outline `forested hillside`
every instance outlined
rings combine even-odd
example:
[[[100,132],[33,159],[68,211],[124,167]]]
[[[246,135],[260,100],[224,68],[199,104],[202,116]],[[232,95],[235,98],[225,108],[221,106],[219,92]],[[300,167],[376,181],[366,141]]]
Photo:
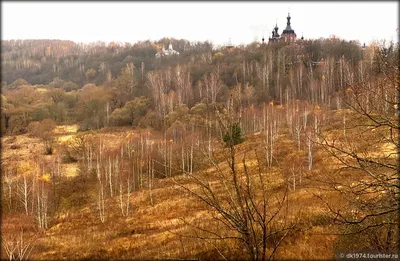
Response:
[[[48,40],[20,40],[2,41],[2,79],[3,109],[2,133],[25,133],[30,122],[50,118],[58,124],[71,123],[79,123],[82,129],[96,129],[111,125],[119,125],[148,126],[159,129],[164,123],[159,120],[149,122],[149,118],[161,119],[182,105],[190,109],[196,105],[200,106],[209,103],[226,103],[230,93],[239,93],[248,105],[257,105],[274,100],[282,104],[295,99],[307,100],[314,103],[327,105],[331,108],[340,107],[343,91],[349,86],[365,77],[367,71],[375,70],[373,60],[375,45],[363,49],[359,44],[336,39],[305,40],[285,47],[284,43],[262,46],[256,43],[231,49],[213,49],[211,44],[206,42],[190,43],[184,40],[163,39],[155,43],[148,41],[131,44],[109,43],[77,44],[70,41]],[[169,42],[180,52],[179,56],[155,58],[155,55],[161,46],[167,46]],[[133,118],[132,100],[144,96],[146,107]],[[14,97],[25,97],[16,101]]]
[[[43,260],[66,259],[190,259],[209,260],[334,259],[337,251],[359,249],[397,253],[399,244],[398,226],[399,196],[398,158],[399,150],[399,44],[376,43],[366,46],[336,38],[301,40],[288,44],[282,41],[264,45],[255,42],[245,46],[216,47],[209,43],[164,38],[156,42],[79,44],[71,41],[49,40],[2,40],[1,132],[2,144],[2,259],[23,260],[30,258]],[[156,54],[171,43],[178,54],[156,58]]]

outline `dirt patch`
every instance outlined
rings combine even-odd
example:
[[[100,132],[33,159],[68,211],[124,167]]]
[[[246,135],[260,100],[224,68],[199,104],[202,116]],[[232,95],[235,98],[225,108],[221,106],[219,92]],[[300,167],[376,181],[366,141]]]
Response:
[[[73,138],[75,136],[73,135],[61,135],[63,136],[59,136],[57,140],[58,140],[59,143],[62,143],[67,141]]]
[[[49,90],[45,88],[36,88],[36,92],[37,91],[40,93],[47,93]]]
[[[79,126],[75,124],[76,125],[63,125],[57,126],[55,130],[54,129],[54,134],[61,134],[76,133],[78,130]]]
[[[65,177],[66,177],[70,178],[75,177],[79,175],[79,171],[78,164],[76,163],[69,163],[71,164],[66,164],[64,167],[64,172],[62,173],[65,173]]]

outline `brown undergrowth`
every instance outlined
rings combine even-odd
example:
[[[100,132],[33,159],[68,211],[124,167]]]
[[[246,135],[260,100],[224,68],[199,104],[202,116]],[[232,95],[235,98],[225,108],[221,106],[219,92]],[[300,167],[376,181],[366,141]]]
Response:
[[[36,228],[34,216],[18,214],[3,214],[2,233],[6,237],[23,230],[25,237],[32,239],[33,248],[29,257],[34,260],[85,259],[166,259],[170,258],[189,259],[242,259],[246,257],[242,248],[236,241],[225,240],[221,241],[199,239],[199,235],[194,227],[215,228],[219,225],[212,211],[196,199],[186,194],[176,184],[176,180],[196,189],[195,185],[191,184],[182,176],[156,180],[152,190],[152,203],[147,188],[133,192],[130,197],[131,211],[128,216],[121,216],[118,208],[117,197],[107,198],[105,204],[107,208],[105,223],[100,222],[97,211],[95,186],[93,181],[81,182],[79,175],[71,175],[63,186],[63,200],[57,214],[51,218],[49,229],[41,231]],[[336,166],[333,160],[322,148],[314,146],[314,164],[312,170],[307,169],[307,155],[305,151],[297,152],[297,145],[284,130],[277,140],[275,163],[263,174],[269,192],[278,193],[289,186],[287,219],[296,223],[296,228],[282,243],[275,256],[276,259],[299,259],[303,260],[318,259],[331,259],[335,257],[335,247],[340,237],[336,235],[339,231],[329,210],[322,200],[326,200],[333,204],[343,204],[347,201],[339,191],[321,189],[320,180],[329,180]],[[239,164],[245,154],[249,170],[256,170],[256,154],[263,154],[263,137],[249,134],[243,144],[237,144],[238,168],[244,167]],[[300,159],[297,166],[301,168],[302,181],[294,189],[290,187],[285,167],[296,157]],[[3,138],[3,146],[19,145],[25,150],[34,149],[24,137],[19,136],[14,141],[12,137]],[[216,169],[211,167],[207,170],[199,171],[197,175],[206,175],[217,191],[222,182],[213,173]],[[364,177],[361,173],[351,173],[343,176],[344,180],[351,184]],[[217,152],[218,166],[224,171],[228,169],[222,150]],[[122,137],[124,133],[107,133],[108,140],[113,140],[118,135]],[[7,146],[2,157],[11,157],[13,154]],[[29,154],[21,151],[22,159]],[[335,122],[339,126],[341,114]],[[275,202],[272,198],[271,203],[273,209]],[[75,135],[69,132],[62,135]]]

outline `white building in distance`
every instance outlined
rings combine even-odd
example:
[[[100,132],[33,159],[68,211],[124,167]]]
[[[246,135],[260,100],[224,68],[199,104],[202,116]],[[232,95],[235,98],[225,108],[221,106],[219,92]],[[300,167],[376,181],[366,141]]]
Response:
[[[155,54],[156,58],[160,58],[165,56],[178,55],[179,55],[179,51],[178,53],[177,51],[173,49],[172,45],[170,42],[168,49],[166,50],[163,45],[163,47],[161,51]]]

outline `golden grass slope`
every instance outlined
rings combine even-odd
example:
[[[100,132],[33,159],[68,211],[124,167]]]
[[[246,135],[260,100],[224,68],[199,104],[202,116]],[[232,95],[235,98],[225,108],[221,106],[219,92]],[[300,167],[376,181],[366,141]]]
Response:
[[[232,259],[246,258],[243,249],[233,242],[218,242],[194,238],[194,228],[183,221],[210,229],[215,228],[217,224],[208,208],[195,199],[182,192],[170,178],[155,181],[152,192],[153,206],[150,201],[149,191],[146,189],[132,193],[130,197],[131,209],[130,214],[126,217],[121,216],[117,203],[118,197],[106,199],[107,210],[105,223],[100,223],[96,201],[97,193],[95,183],[83,185],[86,199],[84,204],[64,208],[52,218],[50,227],[47,231],[36,233],[34,216],[15,215],[3,216],[3,235],[9,235],[24,227],[26,235],[34,238],[31,258],[35,260],[82,259],[164,259],[172,258],[181,259],[197,258],[222,260],[222,256],[217,249],[225,249]],[[314,166],[312,171],[303,170],[304,180],[295,191],[290,191],[288,219],[297,222],[299,229],[292,233],[277,251],[276,259],[319,259],[331,259],[335,257],[335,245],[339,236],[334,235],[335,231],[326,206],[315,194],[332,202],[342,203],[345,199],[336,191],[321,191],[314,185],[313,177],[325,177],[329,170],[337,167],[327,153],[317,147],[314,153]],[[282,165],[274,165],[268,172],[262,173],[271,192],[280,190],[288,180],[283,170],[285,165],[290,163],[297,146],[288,133],[283,132],[278,139],[276,146],[276,154]],[[8,158],[15,154],[22,160],[28,158],[33,153],[38,153],[39,148],[35,145],[38,140],[24,135],[13,137],[3,137],[2,157]],[[252,150],[256,149],[262,152],[263,135],[248,135],[245,142],[237,146],[238,161],[238,169],[242,170],[241,159],[246,151],[246,165],[253,170],[257,168],[257,161]],[[71,187],[80,182],[77,164],[63,164],[63,174],[71,179]],[[75,135],[77,130],[76,126],[59,126],[56,131],[59,142],[64,142]],[[128,132],[116,132],[101,133],[105,143],[109,146],[123,141]],[[220,188],[222,183],[214,173],[214,166],[196,175],[207,175],[213,187]],[[377,147],[370,153],[389,153],[394,149],[389,145],[383,143],[382,147]],[[82,191],[71,190],[69,200],[78,199]],[[222,159],[218,166],[226,172],[228,165]],[[20,149],[12,150],[8,147],[12,144],[21,145]],[[176,180],[184,182],[183,177],[175,177]],[[338,115],[338,127],[342,115]]]

